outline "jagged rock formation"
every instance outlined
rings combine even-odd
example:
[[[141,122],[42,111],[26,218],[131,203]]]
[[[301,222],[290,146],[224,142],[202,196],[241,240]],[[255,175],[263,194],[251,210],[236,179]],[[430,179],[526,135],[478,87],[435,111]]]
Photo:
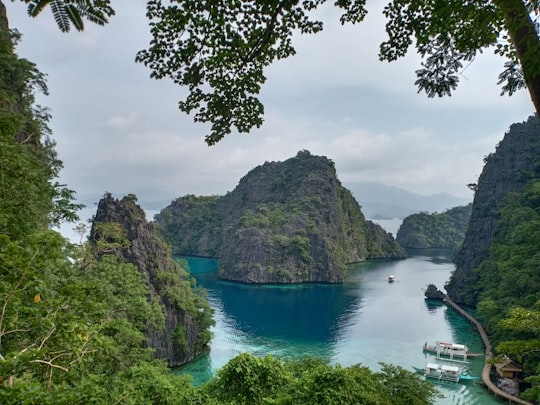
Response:
[[[220,278],[249,283],[265,283],[342,282],[346,273],[346,264],[365,260],[369,258],[405,258],[405,252],[394,240],[392,236],[377,225],[366,221],[356,201],[337,179],[334,164],[325,157],[313,156],[307,151],[300,151],[296,157],[282,162],[268,162],[250,171],[239,183],[235,190],[222,197],[204,197],[186,196],[178,199],[156,216],[156,223],[167,241],[171,243],[175,254],[210,256],[219,258]]]
[[[210,335],[208,327],[211,322],[211,310],[207,302],[192,291],[188,275],[172,259],[170,249],[157,234],[152,223],[147,222],[144,211],[135,203],[136,199],[133,195],[119,200],[108,194],[99,202],[89,239],[92,243],[108,247],[104,249],[108,254],[112,253],[137,267],[141,273],[150,290],[149,300],[159,300],[165,320],[164,328],[156,328],[149,324],[146,332],[147,346],[154,349],[156,357],[166,360],[170,366],[178,366],[186,363],[199,354],[209,341]]]
[[[445,298],[445,294],[441,291],[433,284],[429,284],[424,294],[426,298],[426,299],[437,300],[442,300]]]
[[[449,296],[453,301],[475,307],[477,297],[463,292],[478,282],[478,277],[474,271],[487,257],[493,235],[497,232],[496,222],[500,215],[500,208],[508,193],[521,191],[526,183],[533,177],[538,175],[537,161],[540,154],[540,121],[535,117],[531,117],[525,122],[512,125],[496,149],[495,153],[489,155],[485,160],[485,165],[476,186],[475,195],[470,219],[463,245],[456,258],[456,269],[449,282],[445,287]]]
[[[423,249],[431,248],[448,249],[454,249],[463,242],[471,213],[472,207],[472,203],[466,206],[456,207],[449,209],[442,213],[421,213],[413,214],[405,218],[398,231],[396,238],[397,242],[402,246],[406,248]]]

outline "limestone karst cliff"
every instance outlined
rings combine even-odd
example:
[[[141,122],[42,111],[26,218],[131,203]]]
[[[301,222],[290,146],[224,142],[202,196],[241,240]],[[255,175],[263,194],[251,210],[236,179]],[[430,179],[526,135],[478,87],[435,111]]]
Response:
[[[423,212],[410,215],[405,218],[400,227],[396,236],[397,243],[406,248],[421,249],[437,248],[440,249],[456,249],[463,241],[468,224],[472,208],[472,204],[451,208],[441,213],[429,213]]]
[[[179,198],[156,215],[156,224],[176,254],[210,256],[219,258],[220,278],[249,283],[264,283],[343,282],[348,263],[363,261],[369,258],[405,258],[405,252],[394,240],[392,236],[377,225],[365,220],[358,204],[349,191],[343,187],[337,177],[333,162],[325,157],[312,155],[307,151],[301,151],[294,157],[282,162],[268,162],[255,168],[242,178],[236,188],[224,196],[201,197],[187,196]]]
[[[208,329],[212,322],[212,311],[205,299],[205,294],[202,289],[192,288],[188,274],[173,261],[170,250],[156,232],[153,224],[146,220],[144,211],[136,204],[134,195],[118,200],[107,194],[99,202],[90,235],[90,240],[100,254],[112,254],[136,266],[150,289],[150,300],[158,300],[162,309],[164,320],[162,327],[155,327],[149,324],[146,333],[146,345],[153,349],[156,357],[166,360],[170,366],[179,366],[191,360],[202,351],[210,339],[211,335]]]
[[[535,117],[530,117],[526,122],[513,124],[497,147],[495,152],[485,158],[485,164],[477,183],[471,215],[462,248],[459,252],[456,261],[456,269],[446,287],[448,295],[456,302],[472,306],[476,305],[481,287],[478,276],[474,270],[487,258],[493,237],[497,231],[497,221],[500,216],[500,209],[509,193],[521,191],[528,181],[540,175],[538,168],[538,156],[540,156],[540,121]]]

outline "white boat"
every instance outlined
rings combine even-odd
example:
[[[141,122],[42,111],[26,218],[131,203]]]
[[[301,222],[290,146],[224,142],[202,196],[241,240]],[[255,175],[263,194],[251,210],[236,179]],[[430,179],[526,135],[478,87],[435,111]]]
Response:
[[[433,363],[427,363],[424,368],[413,367],[416,371],[418,373],[428,378],[432,378],[440,381],[461,382],[459,383],[473,382],[478,381],[479,377],[461,373],[464,371],[460,367],[454,366],[444,365]]]
[[[431,363],[426,363],[424,370],[415,368],[418,372],[423,372],[424,377],[435,379],[441,381],[459,382],[461,375],[461,368],[457,366],[443,364]]]
[[[388,282],[391,283],[395,281],[395,277],[394,275],[390,275],[388,278]]]
[[[428,345],[426,341],[422,349],[427,352],[434,353],[438,357],[443,357],[448,358],[452,360],[462,360],[466,361],[467,358],[480,356],[483,354],[477,353],[471,353],[466,345],[455,343],[451,343],[438,341],[433,345]]]

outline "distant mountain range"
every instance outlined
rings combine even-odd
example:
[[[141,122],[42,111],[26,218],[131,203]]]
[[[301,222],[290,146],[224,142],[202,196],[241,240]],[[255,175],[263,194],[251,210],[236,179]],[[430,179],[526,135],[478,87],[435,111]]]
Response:
[[[175,199],[182,195],[176,195],[170,192],[161,190],[142,189],[140,190],[130,192],[135,195],[136,195],[138,204],[144,209],[153,211],[162,209],[171,203]],[[98,201],[103,197],[105,193],[101,194],[93,194],[77,195],[77,202],[84,204],[87,208],[91,208],[97,205]],[[110,194],[115,198],[121,199],[127,194],[112,192]]]
[[[404,218],[412,214],[422,212],[434,213],[435,212],[442,212],[454,207],[467,205],[472,202],[472,198],[468,199],[454,196],[446,193],[440,193],[428,195],[423,195],[411,192],[404,189],[384,185],[379,183],[361,182],[343,182],[344,187],[348,188],[361,206],[362,211],[366,218]]]
[[[361,206],[362,212],[367,219],[403,218],[411,214],[422,212],[442,212],[454,207],[467,205],[472,199],[461,198],[445,193],[426,195],[417,194],[397,187],[387,186],[381,183],[361,182],[342,182],[343,186],[349,190]],[[171,201],[183,195],[175,195],[169,191],[144,189],[133,192],[137,197],[138,204],[148,211],[158,211],[169,205]],[[97,194],[78,196],[78,201],[84,204],[94,213],[94,205],[104,196]],[[121,198],[125,195],[112,193],[115,198]]]

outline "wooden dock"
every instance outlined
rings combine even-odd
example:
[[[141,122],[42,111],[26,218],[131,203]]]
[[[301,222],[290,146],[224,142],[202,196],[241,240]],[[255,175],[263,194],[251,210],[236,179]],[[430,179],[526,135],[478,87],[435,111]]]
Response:
[[[492,364],[490,362],[493,356],[489,339],[482,325],[477,320],[455,303],[447,296],[445,295],[443,301],[458,313],[470,322],[475,325],[482,339],[485,349],[485,363],[482,372],[482,384],[499,400],[504,400],[511,404],[533,405],[532,403],[521,399],[510,394],[500,389],[492,382],[490,377]]]

